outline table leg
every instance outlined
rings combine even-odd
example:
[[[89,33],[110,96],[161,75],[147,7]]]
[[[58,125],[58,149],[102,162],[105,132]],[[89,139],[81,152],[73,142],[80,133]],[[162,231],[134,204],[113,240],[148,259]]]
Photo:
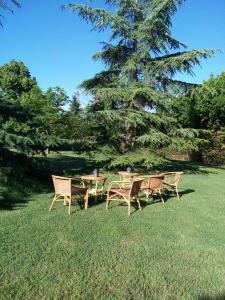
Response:
[[[88,199],[89,191],[88,188],[85,196],[84,198],[85,200],[85,209],[89,208],[88,207]]]

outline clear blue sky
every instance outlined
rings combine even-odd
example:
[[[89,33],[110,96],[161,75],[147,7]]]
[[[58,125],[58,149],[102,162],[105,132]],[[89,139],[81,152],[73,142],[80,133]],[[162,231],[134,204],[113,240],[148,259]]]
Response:
[[[100,42],[108,40],[109,32],[99,34],[95,32],[91,32],[88,24],[80,20],[76,14],[68,11],[61,11],[60,5],[74,1],[58,0],[21,0],[22,9],[16,10],[14,15],[4,12],[5,19],[3,20],[4,28],[0,30],[0,65],[8,62],[12,59],[21,60],[26,64],[32,75],[36,77],[40,86],[44,90],[51,86],[60,86],[71,96],[74,91],[81,81],[91,77],[103,67],[100,62],[94,62],[91,58],[94,53],[101,49]],[[193,78],[189,76],[179,75],[178,78],[180,79],[199,83],[209,78],[210,74],[218,74],[222,71],[225,71],[225,0],[186,0],[185,4],[181,7],[173,20],[173,33],[175,37],[182,42],[186,43],[191,49],[204,48],[212,48],[221,49],[224,53],[219,53],[213,58],[202,62],[202,68],[198,67],[194,69],[196,76]],[[93,0],[93,4],[101,8],[103,1]],[[86,3],[90,2],[82,0],[76,2]],[[83,100],[85,103],[85,96]]]

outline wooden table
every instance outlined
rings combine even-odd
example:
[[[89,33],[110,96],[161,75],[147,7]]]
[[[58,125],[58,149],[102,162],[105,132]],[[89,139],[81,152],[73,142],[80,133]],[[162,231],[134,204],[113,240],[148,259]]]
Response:
[[[99,195],[102,196],[103,188],[104,188],[104,184],[107,178],[106,176],[101,176],[103,175],[98,176],[92,175],[84,175],[86,176],[81,176],[81,178],[83,182],[83,186],[87,188],[88,190],[88,194],[93,195],[95,198],[95,202],[97,202],[97,198]],[[88,205],[88,200],[87,200],[85,205],[85,209],[87,209]],[[95,182],[94,187],[93,186],[93,182]]]
[[[132,179],[132,178],[140,175],[139,173],[133,172],[121,171],[117,173],[120,175],[120,180],[124,181]]]
[[[131,179],[140,175],[139,173],[133,172],[122,171],[118,172],[118,173],[120,177],[120,181],[131,181]],[[124,183],[119,186],[122,188],[127,188],[129,185],[126,183]]]

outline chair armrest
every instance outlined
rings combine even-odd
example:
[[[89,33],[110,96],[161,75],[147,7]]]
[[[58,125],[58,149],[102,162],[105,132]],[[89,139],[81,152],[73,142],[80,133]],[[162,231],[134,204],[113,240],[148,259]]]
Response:
[[[125,180],[123,181],[111,181],[110,184],[113,183],[119,183],[117,184],[122,183],[130,183],[130,180]]]
[[[82,182],[82,179],[78,178],[71,178],[72,181]]]
[[[135,179],[142,180],[140,179],[144,180],[149,179],[149,177],[153,176],[151,175],[141,175],[139,176],[134,178],[131,180],[135,181]]]
[[[152,177],[164,176],[161,174],[157,174],[153,175],[154,174],[150,175],[142,175],[138,177],[135,178],[146,180],[144,179],[148,179]]]
[[[74,178],[70,177],[60,176],[53,175],[51,176],[57,179],[66,180],[77,181],[81,181],[81,179],[79,178]]]

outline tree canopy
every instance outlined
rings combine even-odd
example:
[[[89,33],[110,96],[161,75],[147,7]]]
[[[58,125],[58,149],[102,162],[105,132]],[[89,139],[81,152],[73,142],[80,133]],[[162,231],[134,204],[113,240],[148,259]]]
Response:
[[[184,126],[190,127],[198,129],[210,129],[219,130],[225,126],[225,72],[223,72],[218,76],[212,76],[200,86],[191,90],[187,93],[173,99],[172,103],[172,107],[174,116],[178,119],[180,123]]]
[[[12,7],[13,6],[20,7],[20,1],[16,0],[0,0],[0,11],[3,10],[10,11],[12,14],[14,11]],[[0,15],[0,25],[2,26],[1,18],[3,17],[1,13]]]
[[[35,79],[36,78],[32,78],[28,69],[23,63],[14,60],[0,67],[0,146],[1,150],[4,149],[21,151],[24,153],[44,152],[46,148],[56,146],[60,144],[59,138],[50,134],[53,132],[46,132],[44,125],[47,119],[46,115],[50,112],[48,108],[51,104],[52,110],[54,110],[53,106],[61,106],[60,91],[50,89],[44,96]],[[51,122],[48,120],[47,125],[51,127]],[[51,103],[49,98],[51,98]]]
[[[26,153],[42,152],[67,140],[64,146],[80,151],[93,150],[100,154],[98,160],[104,160],[112,167],[130,165],[141,165],[148,168],[165,161],[165,153],[172,151],[196,151],[207,144],[207,133],[211,140],[211,145],[219,144],[218,149],[222,149],[223,137],[223,130],[225,118],[224,109],[224,74],[218,77],[213,77],[200,86],[182,81],[176,80],[176,74],[181,73],[192,75],[194,66],[199,65],[201,61],[214,55],[215,51],[211,49],[198,49],[190,50],[186,44],[177,40],[172,34],[172,18],[185,0],[104,0],[104,8],[96,8],[94,0],[90,5],[69,3],[64,8],[77,12],[80,18],[90,23],[92,30],[100,31],[107,30],[111,33],[109,40],[102,43],[102,49],[93,55],[93,60],[101,60],[106,67],[92,78],[84,80],[80,86],[86,93],[91,95],[92,99],[84,109],[80,104],[79,95],[76,91],[70,100],[63,89],[59,87],[51,87],[45,91],[40,88],[36,79],[32,77],[27,67],[23,63],[14,60],[0,67],[0,149],[16,150]],[[19,6],[19,1],[0,1],[0,9],[12,11],[12,7]]]
[[[92,30],[101,31],[108,29],[112,32],[109,42],[103,42],[102,50],[92,56],[96,60],[101,59],[105,65],[105,69],[90,79],[85,80],[80,86],[94,97],[88,108],[90,112],[95,113],[98,124],[98,131],[102,132],[103,140],[107,140],[120,154],[139,148],[144,147],[151,149],[159,149],[171,143],[179,130],[178,136],[182,136],[182,132],[173,116],[169,114],[168,101],[174,94],[174,88],[185,91],[191,86],[185,82],[174,80],[174,76],[179,72],[193,74],[193,66],[200,64],[201,59],[209,58],[214,54],[214,50],[206,49],[188,50],[186,45],[175,38],[171,33],[172,19],[178,8],[185,1],[179,0],[106,0],[105,4],[110,6],[108,10],[80,4],[66,4],[64,8],[77,12],[82,20],[89,21]]]

